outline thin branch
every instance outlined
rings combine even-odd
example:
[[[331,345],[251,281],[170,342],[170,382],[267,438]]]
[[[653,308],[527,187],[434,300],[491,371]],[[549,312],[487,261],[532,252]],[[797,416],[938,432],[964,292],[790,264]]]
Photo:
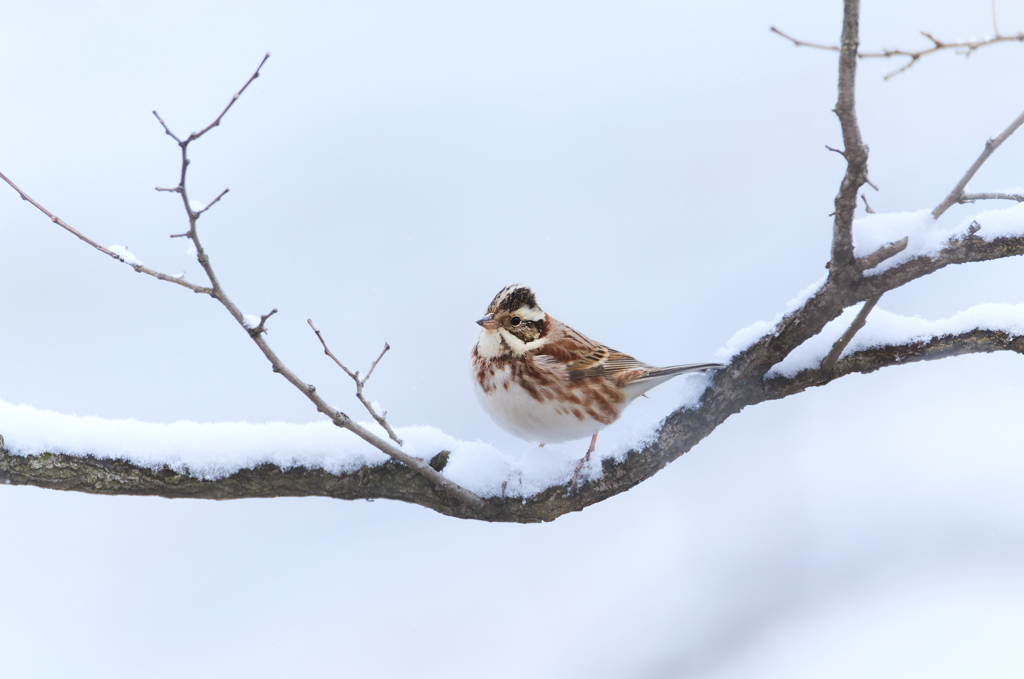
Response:
[[[884,49],[879,52],[858,52],[857,56],[861,59],[870,58],[883,58],[904,57],[909,60],[901,67],[885,75],[883,79],[887,80],[907,70],[923,57],[944,50],[960,50],[955,53],[965,56],[969,56],[975,51],[986,46],[1003,42],[1024,42],[1024,32],[1013,35],[1000,35],[997,29],[995,36],[983,40],[960,42],[947,42],[936,39],[932,34],[923,31],[920,33],[932,43],[930,47],[915,51],[899,49]],[[796,46],[831,51],[840,51],[840,47],[809,42],[795,38],[773,26],[769,30],[790,41]],[[995,17],[993,8],[993,21],[995,24]]]
[[[383,357],[386,352],[390,350],[390,346],[386,341],[385,344],[380,355],[378,357],[372,364],[366,375],[362,381],[365,386],[366,381],[367,382],[377,365]]]
[[[1024,122],[1024,111],[1001,133],[996,138],[987,140],[983,151],[947,196],[932,212],[933,219],[938,219],[949,207],[960,202],[966,186],[980,168],[1002,143],[1012,135]]]
[[[123,258],[117,254],[87,237],[68,224],[63,220],[56,216],[22,190],[7,177],[0,172],[0,178],[13,188],[20,196],[23,200],[28,202],[44,214],[54,223],[60,226],[81,240],[99,251],[116,260],[123,262]]]
[[[387,413],[378,414],[372,405],[363,395],[363,388],[376,366],[390,348],[389,344],[385,343],[384,349],[371,366],[365,377],[361,381],[358,372],[352,372],[332,353],[320,331],[316,328],[311,319],[307,319],[307,322],[316,335],[323,347],[325,354],[333,360],[356,384],[356,394],[357,398],[378,424],[385,429],[391,439],[399,445],[403,444],[386,420]]]
[[[861,194],[861,197],[864,203],[866,212],[869,214],[877,214],[872,208],[868,202],[867,198],[865,194]]]
[[[237,101],[247,88],[255,79],[259,77],[261,68],[271,56],[268,51],[253,74],[238,92],[234,94],[231,100],[220,114],[214,121],[197,133],[193,133],[188,137],[187,142],[193,141],[201,137],[209,131],[220,124],[221,120],[232,106]]]
[[[209,294],[213,292],[211,288],[195,285],[183,279],[168,275],[145,266],[128,262],[121,256],[89,238],[55,215],[42,205],[32,198],[4,175],[0,172],[0,178],[13,188],[22,198],[48,217],[51,221],[102,253],[133,268],[136,272],[145,274],[164,281],[176,284],[201,294]]]
[[[250,330],[250,335],[254,337],[266,332],[265,324],[267,320],[279,311],[275,308],[268,313],[262,315],[259,324]]]
[[[989,200],[993,199],[1002,200],[1010,200],[1018,202],[1024,202],[1024,194],[996,193],[979,193],[969,194],[965,193],[960,196],[958,203],[962,204],[967,203],[972,203],[978,200]]]
[[[880,299],[882,295],[878,295],[866,301],[850,326],[834,344],[829,353],[820,364],[820,370],[824,372],[831,372],[843,351],[850,343],[858,331],[864,327],[868,315]]]
[[[179,145],[183,143],[181,139],[171,132],[171,131],[163,119],[159,115],[156,110],[151,111],[163,128],[166,134],[176,141]],[[165,191],[176,190],[174,189],[156,189],[159,190],[167,190]]]
[[[225,188],[213,201],[200,210],[195,213],[197,218],[204,213],[214,206],[216,203],[220,201],[223,196],[227,194],[230,190],[229,188]]]
[[[805,46],[817,49],[840,52],[840,47],[833,45],[826,45],[808,42],[793,37],[785,33],[776,27],[771,25],[770,30],[780,36],[793,42],[794,46],[801,47]]]
[[[188,289],[196,293],[208,295],[212,295],[213,291],[211,287],[198,285],[191,283],[184,279],[184,273],[178,276],[170,275],[151,269],[142,265],[133,264],[129,264],[136,272],[148,275],[159,280],[175,284]]]

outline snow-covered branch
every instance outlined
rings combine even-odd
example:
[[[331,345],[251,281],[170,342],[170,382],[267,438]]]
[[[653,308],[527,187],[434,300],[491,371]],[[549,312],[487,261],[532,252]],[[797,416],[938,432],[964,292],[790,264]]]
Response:
[[[808,287],[772,321],[756,323],[738,332],[719,355],[728,366],[712,375],[688,378],[674,411],[606,450],[598,472],[571,482],[574,458],[559,459],[555,445],[517,460],[481,443],[460,441],[429,427],[393,429],[361,393],[366,380],[337,362],[357,383],[357,395],[377,423],[359,423],[327,403],[315,388],[289,369],[267,343],[266,325],[276,310],[260,316],[245,316],[224,290],[199,237],[197,220],[226,194],[226,190],[206,207],[190,204],[186,186],[189,144],[216,127],[259,72],[259,68],[212,124],[182,139],[157,115],[164,132],[182,148],[179,185],[158,190],[181,194],[190,228],[181,236],[191,240],[211,285],[203,288],[146,268],[125,249],[101,247],[60,220],[1,175],[17,192],[55,222],[100,251],[145,273],[208,295],[222,304],[274,367],[331,421],[294,429],[287,425],[152,425],[61,420],[62,416],[1,405],[0,482],[104,494],[133,494],[222,499],[283,496],[324,496],[347,499],[387,498],[415,503],[455,517],[495,521],[533,522],[551,520],[630,489],[664,468],[745,407],[830,383],[844,376],[912,362],[1000,350],[1024,353],[1024,307],[980,306],[947,320],[928,323],[891,314],[876,306],[885,293],[952,265],[1024,255],[1024,202],[1018,193],[966,194],[966,185],[995,149],[1024,123],[1024,113],[994,139],[936,209],[855,217],[859,192],[867,180],[868,149],[857,122],[855,79],[859,46],[859,0],[846,0],[844,7],[836,110],[842,132],[847,166],[836,197],[828,276]],[[992,198],[1016,201],[1010,208],[974,212],[953,225],[937,222],[951,205]],[[174,447],[151,446],[156,439]],[[71,431],[64,439],[52,432]]]

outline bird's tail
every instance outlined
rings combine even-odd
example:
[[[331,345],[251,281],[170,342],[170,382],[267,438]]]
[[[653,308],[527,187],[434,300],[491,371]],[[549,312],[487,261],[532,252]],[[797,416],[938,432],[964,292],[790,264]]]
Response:
[[[649,379],[663,377],[670,377],[681,374],[696,372],[703,372],[725,368],[725,364],[711,363],[697,363],[681,365],[655,369],[643,377]]]

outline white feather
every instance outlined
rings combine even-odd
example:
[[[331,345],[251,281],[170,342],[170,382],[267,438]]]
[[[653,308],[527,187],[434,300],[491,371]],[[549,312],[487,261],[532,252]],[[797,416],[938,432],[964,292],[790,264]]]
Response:
[[[473,380],[475,393],[484,410],[505,430],[518,438],[539,443],[554,443],[589,437],[608,426],[585,415],[583,421],[570,412],[568,408],[559,408],[557,403],[550,401],[540,402],[511,380],[510,371],[507,367],[496,371],[489,381],[489,391],[485,391],[477,379]]]

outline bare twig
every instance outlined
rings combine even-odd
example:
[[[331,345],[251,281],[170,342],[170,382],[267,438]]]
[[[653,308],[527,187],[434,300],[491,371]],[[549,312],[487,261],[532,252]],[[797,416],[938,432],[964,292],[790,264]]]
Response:
[[[825,358],[820,365],[820,370],[826,372],[830,372],[835,366],[842,352],[849,344],[858,331],[865,325],[867,316],[877,303],[882,295],[878,295],[866,301],[850,326],[838,340],[833,345],[829,353]]]
[[[63,228],[81,240],[104,254],[130,266],[137,272],[145,274],[161,280],[176,284],[201,294],[208,294],[212,292],[211,288],[195,285],[183,279],[168,275],[140,264],[128,262],[121,256],[89,238],[52,213],[46,208],[28,195],[4,175],[0,172],[0,178],[7,183],[20,195],[22,199],[28,202],[48,217],[54,223]]]
[[[993,199],[1002,200],[1010,200],[1018,202],[1024,202],[1024,194],[997,193],[986,193],[962,194],[957,203],[972,203],[978,200],[989,200]]]
[[[932,212],[933,219],[937,219],[951,206],[961,201],[965,187],[980,168],[1002,143],[1012,135],[1024,122],[1024,112],[1022,112],[1006,129],[995,138],[987,140],[983,151],[947,196]]]
[[[0,173],[0,178],[12,187],[20,196],[23,200],[28,202],[49,218],[54,223],[60,226],[84,242],[90,245],[101,252],[119,261],[125,261],[122,257],[105,247],[87,237],[72,227],[63,220],[56,216],[43,206],[23,191],[6,176]]]
[[[780,36],[793,42],[794,46],[801,47],[809,47],[817,49],[840,52],[840,47],[833,45],[826,45],[808,42],[793,37],[785,33],[773,25],[770,30]]]
[[[260,321],[258,325],[249,330],[250,335],[254,337],[266,332],[265,323],[269,318],[279,311],[275,308],[268,313],[261,315]]]
[[[186,141],[193,141],[201,137],[213,128],[218,126],[224,116],[233,105],[237,101],[247,88],[255,79],[259,77],[261,68],[271,56],[268,51],[253,74],[240,90],[235,94],[227,105],[214,121],[197,133],[192,133]]]
[[[874,214],[876,213],[869,204],[865,194],[861,194],[861,197],[864,203],[866,212],[869,214]]]
[[[366,375],[363,379],[364,384],[368,381],[373,371],[377,365],[383,357],[386,352],[390,350],[390,346],[386,341],[385,344],[380,355],[378,357],[372,364]]]
[[[870,58],[883,58],[904,57],[909,60],[901,67],[885,75],[883,79],[887,80],[905,71],[915,64],[919,59],[933,53],[949,49],[958,50],[957,54],[968,56],[978,49],[990,45],[1003,42],[1024,42],[1024,32],[1013,35],[1000,35],[997,29],[995,36],[983,40],[960,42],[945,42],[937,39],[929,33],[922,31],[921,34],[933,44],[929,47],[916,51],[897,49],[884,49],[879,52],[860,52],[856,55],[861,59]],[[769,30],[790,41],[796,46],[832,51],[841,51],[837,46],[814,43],[794,38],[773,26]],[[993,21],[995,25],[995,16],[993,7]]]
[[[171,132],[171,131],[163,119],[159,115],[156,110],[151,111],[163,128],[166,134],[176,141],[179,145],[183,143],[181,139]],[[156,190],[172,191],[177,189],[158,189]]]
[[[372,364],[363,380],[359,378],[359,373],[350,371],[331,351],[321,333],[315,326],[310,318],[307,322],[316,335],[323,347],[325,354],[333,360],[356,384],[356,397],[371,415],[386,431],[391,439],[399,445],[403,444],[386,420],[387,413],[378,414],[371,404],[363,395],[363,388],[377,365],[391,346],[386,342],[384,348],[379,356]]]
[[[196,217],[198,217],[204,213],[212,207],[224,197],[230,190],[229,188],[225,188],[215,199],[203,208],[196,212]]]

